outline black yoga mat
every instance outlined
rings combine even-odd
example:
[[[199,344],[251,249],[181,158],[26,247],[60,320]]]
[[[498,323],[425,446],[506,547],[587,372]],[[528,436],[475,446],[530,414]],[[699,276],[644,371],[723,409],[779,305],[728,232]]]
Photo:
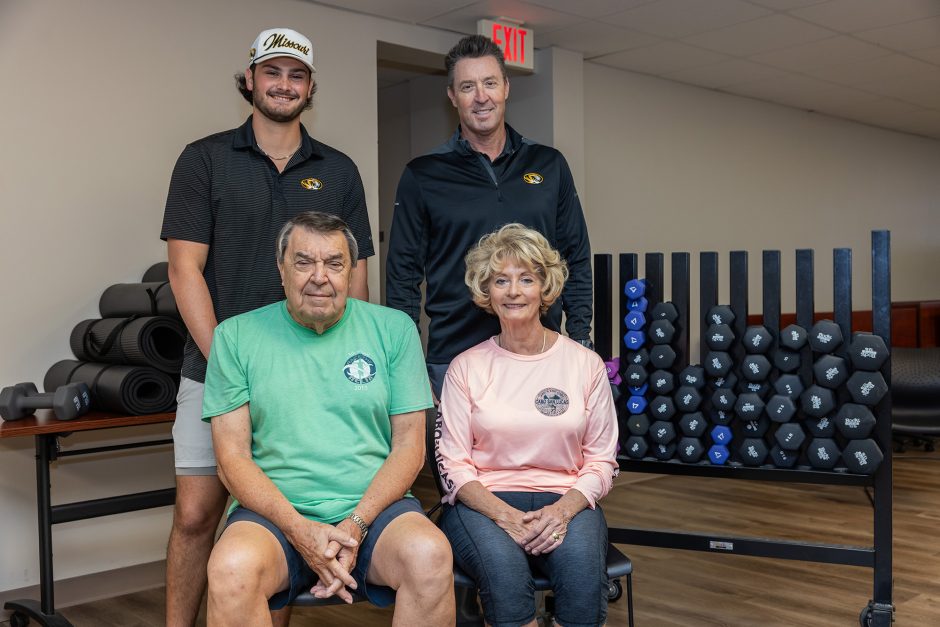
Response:
[[[180,317],[172,291],[168,282],[145,282],[137,283],[116,284],[107,288],[103,293],[99,302],[99,308],[102,318],[122,318],[137,315],[158,315]]]
[[[185,328],[178,319],[165,316],[133,316],[125,318],[86,319],[74,327],[70,336],[70,347],[77,360],[110,363],[150,366],[169,373],[179,372],[181,366],[185,341]]]
[[[168,262],[159,262],[151,266],[144,274],[141,280],[143,282],[164,282],[169,281],[168,272]]]
[[[170,411],[175,407],[177,386],[173,379],[167,374],[148,367],[82,362],[71,360],[64,360],[56,363],[47,372],[44,379],[44,390],[54,390],[62,385],[73,382],[85,382],[92,392],[92,408],[131,415],[149,414]]]

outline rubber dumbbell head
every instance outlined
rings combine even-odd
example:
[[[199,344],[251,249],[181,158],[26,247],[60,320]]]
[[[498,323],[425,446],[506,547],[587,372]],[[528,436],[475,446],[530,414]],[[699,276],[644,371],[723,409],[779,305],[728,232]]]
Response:
[[[735,317],[731,307],[727,305],[716,305],[709,310],[706,316],[706,319],[709,325],[716,324],[722,324],[729,325],[734,321]]]
[[[630,330],[623,336],[624,346],[630,351],[635,351],[642,348],[646,341],[645,334],[641,331]]]
[[[713,427],[710,433],[711,438],[714,443],[722,445],[726,445],[731,441],[733,436],[730,427],[723,425],[719,425],[714,427]]]
[[[715,444],[710,447],[707,454],[709,461],[714,465],[724,465],[730,456],[729,449],[724,445]]]
[[[710,377],[716,378],[726,376],[730,371],[733,365],[733,361],[729,353],[722,351],[709,351],[706,355],[703,365],[706,372]]]
[[[624,284],[624,293],[628,299],[634,300],[644,296],[646,292],[646,282],[642,279],[631,279]]]
[[[752,325],[747,328],[742,338],[742,343],[747,353],[752,354],[763,354],[769,351],[773,342],[773,337],[769,330],[763,325]]]
[[[667,345],[658,345],[651,348],[649,352],[650,364],[657,369],[667,369],[673,366],[677,356],[675,352],[671,346]]]
[[[765,435],[769,429],[770,425],[769,419],[765,416],[761,416],[756,419],[744,421],[741,428],[744,434],[749,437],[761,437]]]
[[[612,359],[604,362],[607,376],[612,385],[619,385],[622,380],[620,373],[620,360],[618,356]]]
[[[645,348],[633,351],[628,351],[624,360],[624,364],[636,364],[644,367],[648,365],[650,360],[649,353]]]
[[[38,390],[34,384],[29,382],[25,382],[2,388],[4,389],[0,390],[0,417],[5,421],[12,421],[21,419],[33,414],[33,408],[25,406],[21,400],[28,397],[34,397],[38,395]]]
[[[627,390],[631,396],[644,396],[647,392],[649,387],[647,382],[639,386],[627,386]]]
[[[702,398],[700,391],[696,387],[689,385],[684,385],[679,387],[673,397],[677,410],[684,413],[693,412],[697,410],[701,404]]]
[[[876,424],[876,419],[870,410],[866,407],[862,405],[853,403],[845,403],[839,409],[835,415],[833,420],[838,431],[847,439],[865,439],[870,435]]]
[[[848,443],[842,453],[842,459],[849,471],[853,473],[869,475],[874,473],[878,468],[885,457],[875,441],[870,439],[864,439],[860,440],[853,440]]]
[[[752,393],[743,393],[738,396],[734,408],[735,414],[743,420],[756,420],[763,412],[766,405],[759,395]]]
[[[784,395],[794,400],[799,398],[805,388],[799,376],[790,374],[786,375],[781,375],[774,383],[774,389],[777,394]]]
[[[770,376],[771,365],[766,356],[759,354],[754,355],[747,355],[742,362],[741,369],[742,377],[750,381],[758,382],[766,380]]]
[[[738,450],[739,455],[743,463],[750,466],[758,466],[763,464],[768,454],[768,449],[766,444],[762,438],[751,437],[743,440]]]
[[[732,372],[730,372],[723,377],[716,377],[710,382],[713,389],[725,388],[734,390],[738,384],[738,377]]]
[[[677,445],[677,451],[679,459],[686,463],[697,463],[703,456],[705,449],[700,439],[696,437],[687,436],[680,439]]]
[[[848,365],[844,359],[834,355],[829,354],[821,356],[813,365],[814,379],[816,383],[826,388],[835,389],[841,386],[848,378]]]
[[[812,385],[803,392],[800,397],[802,410],[808,416],[816,418],[829,415],[835,408],[836,400],[832,390],[816,385]]]
[[[58,387],[55,392],[39,394],[32,383],[14,385],[0,392],[0,415],[5,420],[17,420],[33,414],[36,409],[52,409],[57,419],[62,420],[71,420],[89,411],[91,401],[89,389],[85,383],[73,383]]]
[[[646,326],[647,322],[646,318],[643,312],[639,311],[629,311],[624,318],[624,324],[628,330],[637,331],[641,330]]]
[[[848,349],[849,358],[855,370],[876,371],[882,367],[890,354],[883,338],[877,335],[859,332],[854,334]]]
[[[634,415],[630,415],[626,421],[627,429],[631,435],[644,435],[649,431],[650,423],[648,416],[644,413]]]
[[[701,437],[705,432],[707,428],[707,422],[701,412],[693,412],[682,416],[678,423],[681,433],[685,436],[697,438]]]
[[[732,330],[728,324],[713,324],[707,328],[705,336],[706,344],[710,350],[727,351],[731,346],[735,338]]]
[[[650,320],[661,319],[665,319],[674,324],[680,315],[676,307],[672,302],[666,301],[655,304],[650,313]]]
[[[880,372],[855,371],[849,378],[846,384],[853,401],[856,403],[869,406],[877,405],[888,391],[888,386]]]
[[[669,320],[663,319],[658,319],[651,322],[648,329],[648,335],[651,342],[655,345],[670,344],[673,340],[676,330],[673,324]]]
[[[636,415],[644,413],[648,404],[646,398],[643,396],[635,395],[637,396],[630,396],[626,402],[626,407],[629,413]]]
[[[799,352],[783,349],[779,349],[773,352],[773,365],[780,371],[786,373],[792,373],[797,371],[801,364],[801,358]]]
[[[716,409],[728,412],[733,410],[737,400],[737,396],[734,391],[726,388],[718,388],[713,393],[711,399],[712,406]]]
[[[741,393],[748,393],[755,394],[762,399],[768,395],[771,389],[769,381],[753,381],[741,380],[738,385],[738,391]]]
[[[805,346],[808,338],[808,333],[804,327],[796,324],[791,324],[785,328],[780,332],[779,341],[780,345],[791,351],[798,351]]]
[[[678,379],[679,385],[688,385],[700,389],[704,387],[706,382],[704,368],[700,365],[694,364],[685,367],[680,373]]]
[[[808,418],[803,424],[812,436],[818,438],[830,438],[834,436],[836,431],[834,421],[827,416],[817,418]]]
[[[647,381],[648,373],[644,367],[634,364],[630,364],[624,372],[623,379],[627,384],[628,386],[635,387],[641,386]]]
[[[765,412],[769,419],[778,423],[787,423],[793,418],[797,410],[796,406],[793,400],[788,396],[780,394],[774,394],[767,402],[765,408]]]
[[[709,412],[709,417],[711,422],[716,425],[727,425],[732,422],[734,415],[733,411],[729,411],[713,409],[713,410]]]
[[[821,353],[831,353],[842,344],[843,338],[842,331],[838,324],[831,320],[821,320],[812,327],[809,332],[808,341],[814,352]]]
[[[802,427],[797,423],[792,422],[781,425],[774,434],[774,438],[779,446],[784,450],[793,451],[799,450],[805,440],[805,433]]]
[[[661,395],[656,397],[649,403],[649,412],[652,417],[657,420],[669,420],[675,415],[676,409],[671,396]]]
[[[646,297],[642,297],[635,299],[628,299],[626,305],[627,310],[633,311],[637,311],[646,312],[648,308],[648,301]]]
[[[657,444],[666,444],[673,441],[676,436],[675,428],[672,422],[665,420],[657,420],[650,425],[649,430],[649,436],[652,441]]]
[[[627,456],[633,459],[641,459],[646,456],[649,448],[648,444],[643,436],[633,435],[635,436],[630,436],[624,444],[623,449]]]
[[[789,451],[782,449],[779,445],[775,445],[771,450],[770,455],[773,465],[778,468],[793,468],[796,464],[798,460],[798,453],[795,451]]]
[[[672,393],[675,388],[674,377],[673,373],[667,370],[656,370],[648,377],[650,387],[656,395],[664,395]]]
[[[806,453],[810,464],[813,468],[822,469],[831,469],[835,467],[841,456],[841,452],[833,439],[829,438],[814,438],[809,443]]]
[[[651,449],[652,456],[661,461],[666,461],[673,458],[677,449],[675,441],[668,443],[662,443],[654,444]]]

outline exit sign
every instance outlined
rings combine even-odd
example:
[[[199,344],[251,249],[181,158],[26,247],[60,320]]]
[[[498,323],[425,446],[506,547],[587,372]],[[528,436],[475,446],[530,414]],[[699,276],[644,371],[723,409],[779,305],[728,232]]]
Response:
[[[530,70],[534,70],[534,61],[533,46],[534,34],[532,30],[524,28],[518,23],[501,20],[479,20],[477,24],[477,32],[490,38],[504,51],[505,64],[510,67]]]

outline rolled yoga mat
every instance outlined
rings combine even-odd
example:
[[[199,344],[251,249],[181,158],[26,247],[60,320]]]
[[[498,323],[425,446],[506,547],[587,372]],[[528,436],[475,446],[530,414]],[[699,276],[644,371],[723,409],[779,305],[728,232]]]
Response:
[[[72,331],[70,337],[71,350],[78,360],[83,361],[149,366],[172,374],[180,371],[186,335],[184,326],[178,319],[165,316],[132,316],[125,318],[90,319],[80,322]]]
[[[53,365],[47,372],[44,379],[44,390],[54,390],[65,384],[75,382],[85,382],[92,392],[92,408],[131,415],[149,414],[170,411],[175,407],[177,387],[174,381],[169,375],[149,367],[83,362],[72,360],[62,360]]]
[[[168,282],[146,282],[142,283],[130,283],[110,285],[103,293],[99,302],[99,310],[102,318],[123,318],[135,315],[154,316],[158,315],[169,316],[176,318],[180,317],[172,291]]]
[[[159,262],[151,266],[144,274],[141,280],[143,282],[165,282],[169,281],[168,270],[168,262]]]

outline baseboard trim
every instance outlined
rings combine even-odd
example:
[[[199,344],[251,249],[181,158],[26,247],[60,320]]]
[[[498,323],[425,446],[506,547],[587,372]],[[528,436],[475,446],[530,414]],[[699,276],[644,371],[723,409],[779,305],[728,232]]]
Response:
[[[123,595],[159,587],[165,585],[165,560],[152,562],[55,581],[55,605],[57,609]],[[10,613],[1,608],[6,601],[17,599],[39,599],[40,591],[39,584],[0,592],[0,620],[8,619]]]

